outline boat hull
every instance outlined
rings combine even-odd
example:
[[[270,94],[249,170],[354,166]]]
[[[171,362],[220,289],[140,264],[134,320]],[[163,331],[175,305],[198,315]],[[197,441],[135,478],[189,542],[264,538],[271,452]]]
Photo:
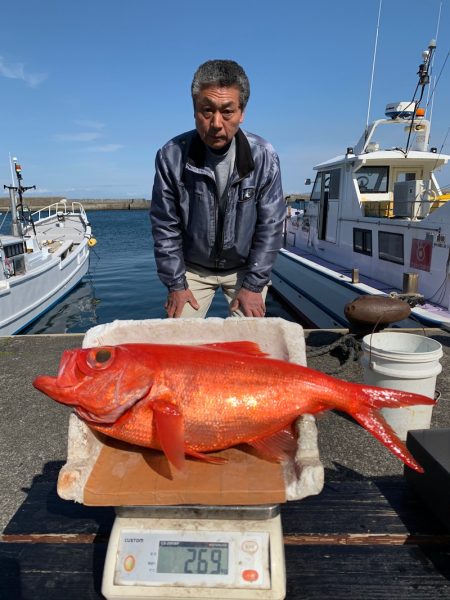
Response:
[[[344,314],[345,305],[363,295],[386,295],[375,289],[360,283],[352,283],[350,278],[303,258],[283,249],[279,253],[272,272],[272,287],[279,296],[311,326],[323,329],[348,328],[350,324]],[[432,315],[421,309],[413,309],[410,318],[394,323],[392,327],[406,327],[410,328],[426,326],[439,327],[442,323],[441,319]]]
[[[88,241],[86,238],[78,247],[76,251],[72,253],[64,260],[54,259],[40,269],[31,272],[26,276],[15,279],[11,278],[4,283],[0,290],[0,302],[2,309],[2,318],[0,318],[0,336],[7,336],[17,334],[50,309],[79,284],[88,271],[89,265],[89,252]]]

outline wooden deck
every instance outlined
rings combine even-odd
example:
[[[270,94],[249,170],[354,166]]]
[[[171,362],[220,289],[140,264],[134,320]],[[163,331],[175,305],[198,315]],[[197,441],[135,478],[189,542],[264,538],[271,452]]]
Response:
[[[417,600],[450,598],[450,535],[422,504],[403,477],[396,477],[351,481],[328,479],[323,492],[318,496],[282,505],[282,515],[286,558],[288,599],[316,599],[335,598]],[[0,562],[1,566],[0,593],[1,600],[38,599],[52,600],[91,599],[102,598],[100,588],[108,536],[114,517],[113,509],[91,508],[61,500],[56,494],[56,478],[62,463],[54,462],[35,478],[25,501],[5,528],[0,546]]]

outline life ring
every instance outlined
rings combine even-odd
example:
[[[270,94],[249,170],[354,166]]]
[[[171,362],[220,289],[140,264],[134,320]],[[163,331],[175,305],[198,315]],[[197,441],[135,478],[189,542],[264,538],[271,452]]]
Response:
[[[91,237],[92,238],[89,238],[88,242],[88,246],[91,247],[95,246],[97,242],[95,238]]]

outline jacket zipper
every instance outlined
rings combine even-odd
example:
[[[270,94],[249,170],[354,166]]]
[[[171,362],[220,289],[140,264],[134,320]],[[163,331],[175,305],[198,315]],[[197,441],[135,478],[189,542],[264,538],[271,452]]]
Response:
[[[232,181],[228,187],[226,203],[224,207],[222,222],[221,233],[221,243],[220,248],[216,245],[217,251],[215,263],[217,269],[218,267],[218,263],[220,256],[222,249],[223,251],[224,239],[224,230],[225,216],[229,201],[230,193],[231,188],[239,184],[245,177],[241,177],[233,181]],[[217,200],[216,207],[216,222],[217,224],[218,210],[218,200]],[[217,193],[215,194],[215,198],[217,199]],[[217,238],[217,231],[216,229],[216,240]]]

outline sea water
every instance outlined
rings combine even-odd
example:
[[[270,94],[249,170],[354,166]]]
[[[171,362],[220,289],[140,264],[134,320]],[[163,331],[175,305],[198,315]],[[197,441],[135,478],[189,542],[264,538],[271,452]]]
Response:
[[[157,276],[153,251],[153,243],[148,212],[144,210],[102,210],[87,212],[97,244],[91,250],[89,272],[78,286],[55,306],[43,315],[22,333],[36,334],[49,333],[83,333],[93,326],[110,322],[115,320],[164,318],[166,314],[164,308],[167,291]],[[267,299],[267,316],[284,318],[293,322],[297,318],[269,291]],[[207,316],[228,317],[227,304],[222,294],[218,291]]]

